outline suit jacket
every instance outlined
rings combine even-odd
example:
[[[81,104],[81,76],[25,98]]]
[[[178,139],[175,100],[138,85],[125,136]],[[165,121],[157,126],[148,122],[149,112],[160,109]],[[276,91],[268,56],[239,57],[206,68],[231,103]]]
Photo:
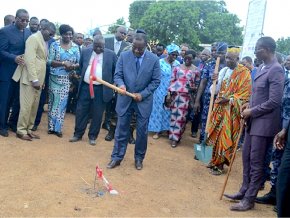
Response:
[[[25,54],[24,53],[25,47],[25,42],[30,35],[28,29],[24,29],[24,31],[19,31],[15,25],[10,25],[0,29],[0,61],[1,59],[0,68],[0,81],[10,81],[17,66],[17,65],[15,61],[16,56]]]
[[[250,123],[250,135],[263,136],[268,137],[272,137],[281,130],[281,103],[283,94],[284,82],[285,77],[284,72],[280,64],[279,64],[276,59],[273,62],[265,66],[260,66],[255,76],[254,81],[252,88],[252,95],[250,101],[251,114]]]
[[[146,118],[150,116],[152,110],[153,98],[153,93],[158,87],[160,83],[160,68],[159,59],[156,55],[151,53],[148,51],[145,52],[138,74],[137,74],[135,57],[132,50],[128,50],[121,53],[117,63],[114,79],[115,83],[119,86],[125,85],[127,90],[132,93],[140,93],[142,97],[142,101],[137,103],[138,108],[142,116]],[[129,107],[132,101],[132,98],[124,95],[119,95],[117,99],[116,112],[121,116],[125,114]]]
[[[115,37],[111,37],[109,38],[105,38],[105,48],[109,49],[113,51],[114,51],[114,41]],[[124,49],[125,48],[130,45],[129,44],[129,43],[124,41],[124,39],[121,44],[120,48],[117,54],[117,57],[119,57],[121,53]]]
[[[24,56],[25,62],[25,66],[20,66],[19,64],[14,74],[12,79],[16,81],[17,83],[20,79],[20,82],[27,85],[31,85],[31,82],[37,80],[39,81],[40,85],[43,85],[45,79],[46,71],[46,64],[48,49],[45,48],[46,42],[45,42],[41,32],[39,30],[38,32],[32,35],[27,39],[26,43],[26,47]]]
[[[116,65],[117,60],[117,56],[114,52],[110,50],[105,48],[104,51],[103,55],[102,72],[102,80],[106,81],[112,84],[113,82],[113,77]],[[93,52],[93,47],[91,46],[83,49],[81,54],[80,63],[81,77],[81,81],[79,86],[78,93],[81,89],[81,85],[82,86],[84,82],[83,82],[86,70],[89,65],[89,63],[91,56]],[[113,90],[105,86],[103,86],[103,100],[104,102],[108,102],[112,99],[113,95]],[[79,92],[78,95],[79,97]]]

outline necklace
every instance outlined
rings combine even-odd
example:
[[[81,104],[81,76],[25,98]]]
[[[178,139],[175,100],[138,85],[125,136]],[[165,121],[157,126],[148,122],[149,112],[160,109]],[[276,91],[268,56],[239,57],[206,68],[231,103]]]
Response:
[[[68,51],[71,47],[71,41],[68,43],[63,43],[61,40],[60,44],[62,48],[66,51]]]

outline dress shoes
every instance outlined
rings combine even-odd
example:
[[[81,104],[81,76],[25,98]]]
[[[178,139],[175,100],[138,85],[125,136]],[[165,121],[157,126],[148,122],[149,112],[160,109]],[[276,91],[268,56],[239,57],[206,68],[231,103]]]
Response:
[[[62,138],[63,136],[62,132],[56,132],[54,133],[57,137]]]
[[[136,160],[135,163],[135,168],[138,170],[142,170],[143,166],[143,164],[141,160]]]
[[[115,168],[115,167],[120,165],[121,161],[122,160],[111,160],[107,166],[108,169],[112,169]]]
[[[32,138],[27,134],[21,134],[17,133],[16,136],[16,137],[26,141],[32,141]]]
[[[37,135],[33,133],[30,133],[27,135],[33,139],[39,139],[41,138]]]
[[[48,130],[48,134],[54,134],[56,133],[52,130]]]
[[[104,122],[102,125],[102,128],[108,130],[109,132],[110,128],[110,124],[108,122]]]
[[[244,195],[239,192],[237,193],[232,195],[228,194],[224,194],[225,197],[230,199],[233,200],[242,200],[244,196]]]
[[[251,201],[245,198],[243,199],[238,203],[235,204],[230,207],[230,210],[235,211],[246,211],[251,209],[254,208],[254,201]]]
[[[36,131],[38,128],[37,124],[36,126],[35,124],[31,130],[34,131]]]
[[[115,129],[113,131],[113,126],[105,137],[105,140],[108,141],[112,141],[114,139],[114,135]]]
[[[70,139],[69,138],[69,142],[76,142],[81,140],[81,138],[74,136]]]
[[[94,139],[89,139],[89,144],[93,146],[97,145],[96,144],[96,140]]]
[[[274,191],[273,193],[272,189],[270,192],[261,197],[256,197],[255,202],[261,204],[277,205],[276,204],[276,195]]]
[[[9,135],[7,130],[0,130],[0,135],[4,137],[8,137]]]

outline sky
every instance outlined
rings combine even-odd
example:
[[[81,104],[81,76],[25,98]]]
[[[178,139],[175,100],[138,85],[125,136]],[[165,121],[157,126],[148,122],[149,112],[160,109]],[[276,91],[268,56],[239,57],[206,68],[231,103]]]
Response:
[[[115,22],[119,18],[124,17],[128,22],[129,6],[134,0],[90,0],[78,1],[56,0],[45,1],[41,0],[10,0],[9,3],[2,3],[0,13],[0,19],[2,16],[2,22],[0,22],[0,27],[4,26],[3,19],[5,15],[10,14],[15,15],[17,9],[22,8],[26,9],[29,12],[30,16],[35,16],[40,19],[45,18],[53,22],[58,22],[64,24],[68,24],[74,28],[75,32],[81,32],[85,33],[90,29],[100,26],[102,31],[106,30],[107,26]],[[290,36],[288,28],[285,24],[289,14],[290,2],[289,0],[267,0],[267,4],[266,15],[264,25],[264,35],[273,37],[276,40],[281,37],[286,37]],[[229,12],[237,15],[241,20],[241,26],[245,26],[246,22],[249,0],[225,0]]]

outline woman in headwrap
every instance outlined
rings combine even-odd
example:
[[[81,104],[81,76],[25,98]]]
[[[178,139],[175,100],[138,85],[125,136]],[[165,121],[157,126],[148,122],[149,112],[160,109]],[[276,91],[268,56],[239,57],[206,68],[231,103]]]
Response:
[[[179,53],[179,47],[172,43],[166,47],[168,55],[166,58],[160,59],[161,75],[161,81],[159,87],[155,91],[153,95],[153,107],[151,115],[149,120],[148,131],[155,132],[154,139],[159,139],[159,133],[163,131],[168,131],[170,127],[170,110],[165,108],[164,107],[164,100],[167,94],[168,89],[170,84],[171,77],[173,68],[179,65],[179,63],[176,59]]]
[[[185,129],[187,115],[190,101],[194,101],[191,98],[192,95],[193,99],[198,87],[200,74],[197,67],[193,65],[193,61],[196,55],[195,51],[190,49],[185,52],[184,63],[179,66],[174,68],[169,89],[169,91],[173,99],[172,103],[170,106],[171,112],[170,127],[169,134],[169,138],[171,141],[171,147],[175,148],[180,140],[183,133]]]

